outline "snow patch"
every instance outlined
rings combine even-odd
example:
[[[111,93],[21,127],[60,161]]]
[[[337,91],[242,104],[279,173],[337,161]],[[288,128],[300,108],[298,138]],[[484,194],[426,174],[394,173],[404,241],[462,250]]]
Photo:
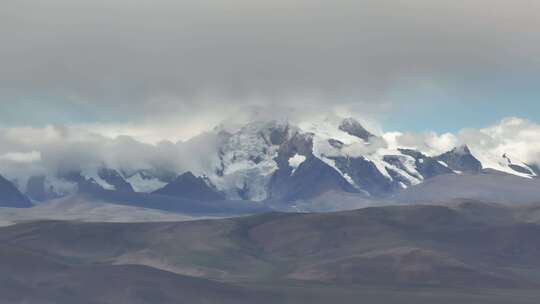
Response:
[[[283,122],[271,121],[267,122],[254,122],[246,125],[225,139],[218,152],[220,163],[214,172],[204,172],[219,191],[224,191],[228,199],[247,199],[257,201],[261,201],[267,198],[267,185],[273,173],[278,170],[278,166],[274,159],[278,156],[279,144],[280,140],[288,140],[298,129]]]
[[[306,157],[302,155],[298,154],[296,154],[288,160],[289,165],[292,169],[293,167],[292,175],[296,170],[306,159]]]
[[[139,172],[125,180],[130,183],[133,188],[135,192],[141,192],[148,193],[153,192],[164,187],[167,183],[164,182],[155,177],[141,176],[143,175]]]
[[[438,163],[445,167],[449,168],[448,164],[446,162],[438,160]]]
[[[81,173],[82,176],[92,181],[101,187],[106,190],[116,190],[114,186],[108,183],[103,179],[101,178],[97,172],[97,169],[83,169]]]
[[[534,177],[529,174],[524,173],[516,171],[509,166],[515,164],[510,159],[505,153],[499,155],[495,155],[493,151],[479,151],[475,149],[471,149],[472,155],[480,161],[484,169],[492,169],[514,175],[526,178],[530,178]],[[517,164],[520,166],[526,166],[523,164]]]

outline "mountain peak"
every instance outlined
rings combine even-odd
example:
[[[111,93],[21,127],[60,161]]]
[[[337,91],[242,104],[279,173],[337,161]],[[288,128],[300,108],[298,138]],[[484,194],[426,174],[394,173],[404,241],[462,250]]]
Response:
[[[190,170],[180,175],[173,181],[162,188],[154,192],[155,194],[184,197],[185,198],[212,201],[220,200],[224,199],[223,195],[210,186],[203,177],[196,177]]]
[[[340,130],[345,132],[352,136],[354,136],[364,140],[364,141],[368,141],[370,137],[373,137],[374,135],[365,129],[358,121],[353,118],[346,118],[341,121],[339,128]]]
[[[134,192],[134,190],[131,184],[124,179],[124,178],[118,171],[104,167],[98,170],[98,176],[102,179],[107,183],[115,188],[115,190],[126,192]]]
[[[470,155],[472,154],[468,146],[469,145],[465,145],[467,144],[456,147],[452,150],[453,153],[465,155]]]
[[[437,160],[443,162],[450,168],[456,172],[463,172],[476,173],[481,171],[483,167],[481,162],[473,155],[467,145],[462,145],[451,150],[436,157]]]

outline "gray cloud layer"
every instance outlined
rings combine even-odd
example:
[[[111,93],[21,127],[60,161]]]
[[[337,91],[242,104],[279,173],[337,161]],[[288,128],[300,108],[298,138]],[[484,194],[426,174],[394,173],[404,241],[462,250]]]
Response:
[[[540,45],[540,2],[536,0],[408,0],[300,0],[296,1],[198,0],[109,0],[105,1],[39,0],[4,0],[0,5],[0,118],[30,122],[58,118],[76,121],[141,121],[168,118],[174,113],[176,119],[194,123],[194,116],[204,119],[224,114],[229,115],[245,104],[266,106],[271,103],[301,108],[344,107],[357,112],[379,112],[395,100],[386,100],[389,93],[404,86],[413,88],[418,83],[428,82],[451,84],[455,81],[489,81],[490,77],[538,76]],[[9,111],[15,101],[27,111]]]

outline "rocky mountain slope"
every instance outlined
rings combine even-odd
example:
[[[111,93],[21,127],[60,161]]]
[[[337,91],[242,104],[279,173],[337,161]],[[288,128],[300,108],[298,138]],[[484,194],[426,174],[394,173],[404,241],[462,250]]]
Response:
[[[0,175],[0,207],[12,207],[21,208],[30,207],[31,203],[29,199],[21,193],[13,183],[7,180],[7,179]]]

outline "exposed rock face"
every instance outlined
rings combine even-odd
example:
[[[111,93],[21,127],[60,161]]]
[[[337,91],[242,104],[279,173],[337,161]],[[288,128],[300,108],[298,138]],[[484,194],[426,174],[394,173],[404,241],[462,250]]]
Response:
[[[443,154],[439,155],[436,159],[443,162],[448,165],[448,167],[455,171],[461,172],[474,173],[479,173],[482,169],[482,165],[480,161],[473,156],[471,152],[467,146],[461,146]]]
[[[372,134],[363,127],[359,122],[352,118],[348,118],[343,120],[339,126],[339,129],[349,134],[349,135],[357,137],[367,142],[370,138],[374,136],[373,134]]]
[[[335,157],[337,158],[332,158],[335,162],[336,167],[341,171],[347,173],[357,187],[374,195],[381,195],[390,192],[394,186],[392,181],[380,172],[374,163],[362,157]]]
[[[210,201],[223,200],[224,196],[209,185],[206,180],[201,177],[196,177],[190,172],[186,172],[164,187],[154,192],[154,194],[173,196],[205,201]]]
[[[535,173],[533,172],[527,168],[526,167],[513,164],[509,164],[508,166],[515,171],[519,173],[522,173],[528,175],[532,175]]]
[[[349,192],[359,192],[336,171],[331,167],[316,157],[310,155],[293,173],[291,168],[284,168],[279,170],[273,175],[269,185],[270,198],[279,200],[292,201],[300,199],[306,199],[315,197],[328,191],[335,190]]]
[[[309,133],[294,132],[287,140],[282,142],[279,147],[277,157],[273,159],[277,164],[278,168],[272,175],[271,179],[268,186],[269,199],[276,200],[294,201],[300,199],[306,199],[315,197],[327,191],[335,190],[349,192],[359,192],[333,168],[318,158],[313,155],[313,134]],[[295,168],[291,167],[291,160],[296,156],[300,156],[303,161],[299,164]]]
[[[540,167],[536,164],[530,164],[527,166],[529,166],[536,176],[536,178],[540,178]]]
[[[101,178],[110,185],[114,186],[115,190],[125,192],[134,192],[134,190],[131,184],[126,181],[118,171],[110,169],[105,168],[101,168],[98,172],[99,177]]]
[[[450,174],[454,173],[452,169],[442,164],[435,158],[427,156],[422,153],[415,150],[407,149],[398,149],[402,154],[412,156],[415,160],[415,165],[418,172],[425,178],[431,178],[438,175],[446,174]]]

